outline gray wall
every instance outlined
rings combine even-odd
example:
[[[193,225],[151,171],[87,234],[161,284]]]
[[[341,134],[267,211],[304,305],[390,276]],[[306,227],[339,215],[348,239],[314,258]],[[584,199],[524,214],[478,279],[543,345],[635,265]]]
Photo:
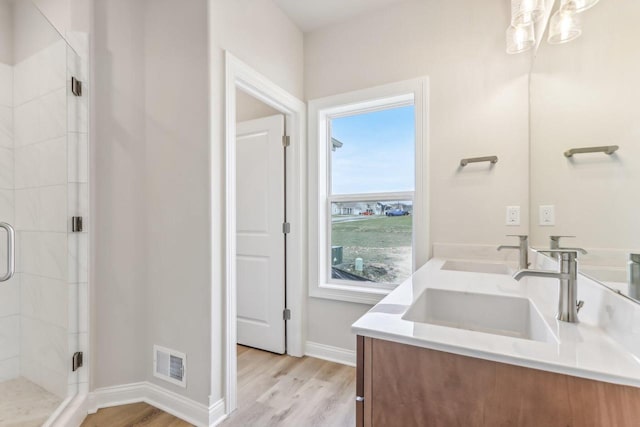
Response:
[[[14,65],[14,49],[13,42],[14,44],[13,31],[13,4],[8,0],[0,0],[0,63],[10,65]]]
[[[241,122],[270,116],[279,114],[279,111],[269,106],[250,95],[240,90],[236,90],[236,122]]]
[[[148,348],[147,331],[147,300],[148,243],[146,239],[147,210],[146,203],[146,166],[144,38],[144,2],[132,2],[125,0],[99,0],[95,2],[94,53],[93,136],[92,191],[93,196],[92,307],[92,388],[131,383],[145,380],[146,368],[151,352]]]
[[[211,357],[210,335],[211,291],[209,143],[209,87],[207,7],[207,0],[147,0],[145,20],[145,96],[146,116],[145,121],[146,143],[146,197],[148,257],[147,293],[148,303],[148,337],[150,341],[145,351],[149,358],[152,343],[178,349],[188,354],[188,396],[207,405],[210,390],[209,377]],[[153,379],[151,369],[147,367],[147,379],[168,388],[173,388]]]
[[[20,62],[54,43],[62,38],[60,34],[49,23],[41,12],[29,2],[18,1],[13,5],[14,31],[14,63]]]
[[[96,0],[95,5],[95,142],[94,175],[95,179],[94,290],[94,388],[148,380],[207,405],[210,389],[210,301],[209,116],[207,37],[207,0],[161,0],[133,2],[126,0]],[[152,372],[152,344],[158,344],[187,353],[188,373],[186,390],[154,379]]]

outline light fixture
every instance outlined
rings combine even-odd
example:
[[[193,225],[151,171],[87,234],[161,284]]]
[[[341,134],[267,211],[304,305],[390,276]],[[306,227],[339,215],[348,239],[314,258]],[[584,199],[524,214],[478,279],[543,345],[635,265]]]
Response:
[[[596,5],[600,0],[562,0],[561,7],[566,10],[570,10],[576,13],[582,12]]]
[[[529,25],[517,26],[512,25],[507,29],[506,34],[507,50],[505,51],[509,54],[515,54],[527,51],[533,48],[535,44],[534,26],[531,22]]]
[[[557,44],[566,43],[576,39],[583,33],[579,16],[574,10],[561,7],[552,17],[550,21],[548,42],[551,44]]]
[[[582,27],[580,13],[591,8],[599,2],[599,0],[560,0],[560,7],[546,22],[536,25],[540,20],[546,16],[546,3],[555,3],[546,0],[511,0],[511,24],[506,32],[507,54],[515,54],[527,51],[535,47],[537,42],[535,33],[544,34],[546,25],[548,28],[548,44],[560,44],[573,41],[582,35]]]
[[[511,0],[511,18],[512,16],[511,24],[516,27],[523,26],[538,22],[544,16],[545,8],[545,0]],[[594,1],[592,0],[573,0],[576,1]]]

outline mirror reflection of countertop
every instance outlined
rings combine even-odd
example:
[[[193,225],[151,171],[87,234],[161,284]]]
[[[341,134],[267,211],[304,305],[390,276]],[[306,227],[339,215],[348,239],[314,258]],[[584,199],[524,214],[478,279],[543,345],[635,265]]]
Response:
[[[517,283],[510,275],[443,269],[448,260],[433,258],[352,325],[352,330],[355,334],[457,354],[617,384],[640,387],[640,305],[618,295],[609,289],[583,276],[579,276],[578,297],[586,303],[579,314],[581,323],[575,325],[555,320],[558,294],[558,280],[528,277]],[[533,315],[542,318],[553,339],[527,338],[504,336],[514,332],[488,333],[481,328],[471,329],[468,323],[460,323],[456,327],[426,320],[431,315],[420,317],[420,310],[439,310],[443,314],[442,307],[430,308],[427,299],[449,295],[440,291],[448,291],[452,295],[466,295],[460,302],[459,311],[477,311],[481,317],[483,308],[491,321],[502,320],[495,312],[511,306],[499,305],[503,299],[494,297],[511,297],[514,301],[526,299],[531,303]],[[555,261],[531,251],[532,268],[556,270]],[[506,319],[518,321],[518,312],[504,313]],[[466,319],[473,319],[473,313],[467,313]]]

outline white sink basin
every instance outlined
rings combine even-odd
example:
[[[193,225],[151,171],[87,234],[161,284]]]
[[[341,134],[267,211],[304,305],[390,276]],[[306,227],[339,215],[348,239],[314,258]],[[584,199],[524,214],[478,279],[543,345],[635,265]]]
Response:
[[[442,265],[441,270],[458,271],[478,273],[498,274],[509,275],[513,273],[508,266],[503,264],[460,261],[447,261]]]
[[[525,298],[480,294],[427,288],[418,298],[404,315],[402,319],[411,321],[493,334],[556,344],[557,340],[549,327],[530,300]]]

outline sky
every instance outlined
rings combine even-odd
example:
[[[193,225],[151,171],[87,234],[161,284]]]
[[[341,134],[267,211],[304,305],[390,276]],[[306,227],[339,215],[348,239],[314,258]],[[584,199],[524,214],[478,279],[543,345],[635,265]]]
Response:
[[[332,153],[332,194],[347,194],[414,191],[414,180],[415,126],[413,105],[397,108],[332,119],[331,124],[332,137],[341,141],[344,145]]]

